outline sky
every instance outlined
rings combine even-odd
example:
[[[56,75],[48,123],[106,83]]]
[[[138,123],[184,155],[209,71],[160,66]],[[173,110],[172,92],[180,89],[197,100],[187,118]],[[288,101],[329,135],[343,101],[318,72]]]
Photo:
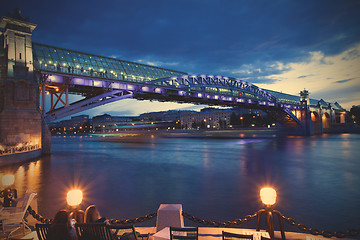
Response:
[[[142,0],[84,1],[6,0],[5,4],[1,4],[0,15],[4,16],[15,8],[20,8],[23,16],[28,16],[32,22],[38,25],[33,34],[32,40],[39,43],[162,67],[195,74],[211,74],[239,78],[263,88],[296,95],[305,88],[310,92],[310,97],[340,104],[348,110],[354,105],[360,105],[360,1],[356,0],[198,0]],[[201,107],[188,104],[182,104],[141,101],[130,99],[106,105],[84,112],[90,115],[108,113],[114,115],[137,115],[144,112],[178,109],[197,109]]]

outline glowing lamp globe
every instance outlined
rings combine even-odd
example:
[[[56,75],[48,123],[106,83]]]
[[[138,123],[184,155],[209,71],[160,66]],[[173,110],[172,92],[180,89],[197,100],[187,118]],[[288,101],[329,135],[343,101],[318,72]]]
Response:
[[[72,190],[67,193],[67,202],[69,206],[76,206],[81,204],[83,198],[83,194],[81,190],[75,189],[76,190]]]
[[[275,190],[272,188],[263,188],[260,190],[260,194],[261,200],[265,205],[274,205],[276,203],[276,199],[277,195]]]
[[[5,186],[9,186],[13,184],[14,184],[15,179],[14,175],[10,174],[6,174],[8,175],[4,175],[2,178],[2,184]]]

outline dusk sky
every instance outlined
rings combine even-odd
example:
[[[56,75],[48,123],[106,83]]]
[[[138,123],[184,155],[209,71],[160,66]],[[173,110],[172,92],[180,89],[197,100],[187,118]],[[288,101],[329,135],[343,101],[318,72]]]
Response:
[[[360,105],[360,1],[340,0],[246,0],[225,0],[221,1],[209,0],[158,0],[74,1],[8,0],[1,4],[0,15],[5,16],[15,8],[20,8],[24,17],[29,15],[31,22],[38,25],[33,34],[33,41],[59,47],[157,66],[187,72],[191,74],[212,74],[239,78],[264,88],[296,95],[305,88],[311,93],[310,97],[339,103],[348,110],[354,105]],[[190,109],[192,105],[129,100],[125,100],[103,106],[83,113],[93,115],[108,113],[115,115],[137,115],[144,112],[174,109]]]

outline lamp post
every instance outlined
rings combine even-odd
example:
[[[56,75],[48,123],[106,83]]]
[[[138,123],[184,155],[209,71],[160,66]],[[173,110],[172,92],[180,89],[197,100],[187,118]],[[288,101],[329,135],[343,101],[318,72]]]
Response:
[[[241,122],[241,127],[243,128],[244,127],[243,120],[244,119],[242,115],[240,118]]]
[[[83,198],[83,194],[81,190],[77,189],[73,189],[75,190],[70,190],[67,194],[67,202],[69,206],[71,211],[72,219],[75,219],[76,222],[81,223],[84,221],[84,211],[80,210],[79,207],[81,203]]]
[[[11,187],[14,183],[15,179],[14,175],[10,174],[9,174],[2,176],[2,185],[6,186],[5,187],[5,189],[0,192],[0,197],[3,198],[4,198],[3,206],[6,207],[11,207],[15,205],[14,198],[17,198],[17,191],[15,188],[11,188]]]
[[[260,225],[261,215],[265,213],[265,220],[266,230],[269,234],[271,239],[274,239],[274,227],[273,216],[277,214],[279,222],[281,233],[281,237],[283,240],[287,239],[285,237],[284,225],[283,224],[282,217],[281,213],[276,210],[273,209],[273,205],[276,203],[276,199],[277,195],[275,190],[273,188],[265,187],[267,188],[262,188],[260,191],[260,196],[261,200],[265,207],[265,208],[258,211],[257,220],[257,226],[256,230],[259,231],[260,229]]]

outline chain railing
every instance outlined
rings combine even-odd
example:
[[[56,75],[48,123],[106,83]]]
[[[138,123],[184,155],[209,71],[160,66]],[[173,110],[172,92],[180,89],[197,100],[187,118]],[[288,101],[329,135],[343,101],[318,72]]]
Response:
[[[296,227],[299,231],[306,232],[313,235],[321,235],[327,238],[335,237],[339,238],[350,237],[357,237],[360,233],[360,229],[352,229],[345,231],[340,231],[332,232],[324,230],[319,230],[315,228],[310,228],[303,224],[298,223],[292,218],[288,218],[281,214],[281,218],[286,221],[290,225]],[[182,213],[183,217],[193,222],[208,226],[225,227],[240,225],[244,223],[249,222],[253,220],[259,216],[259,213],[257,212],[252,215],[248,215],[243,218],[236,219],[232,221],[225,221],[221,222],[217,221],[211,221],[199,218],[188,213],[184,211]],[[157,212],[153,212],[155,213],[148,214],[144,216],[131,219],[109,219],[110,224],[120,224],[122,225],[139,223],[147,221],[152,219],[157,216]],[[29,206],[27,210],[30,215],[37,220],[42,223],[51,223],[52,219],[45,218],[37,213]]]
[[[335,237],[339,238],[350,237],[354,237],[360,234],[360,229],[350,229],[344,232],[345,231],[340,231],[332,232],[325,230],[319,230],[315,228],[310,228],[303,224],[297,223],[296,222],[293,218],[288,218],[283,215],[281,215],[282,219],[286,221],[289,224],[293,226],[297,227],[298,230],[309,233],[313,235],[321,235],[327,238]]]
[[[157,216],[157,212],[155,212],[150,214],[149,214],[142,217],[135,218],[131,219],[119,219],[121,220],[115,219],[111,219],[108,221],[112,224],[123,224],[121,225],[132,224],[139,223],[150,220],[156,217]]]
[[[342,231],[332,232],[324,230],[321,231],[315,228],[308,228],[306,225],[302,224],[296,223],[294,219],[285,217],[284,215],[281,215],[281,218],[291,225],[297,227],[297,229],[303,232],[306,232],[313,235],[321,235],[327,238],[335,237],[339,238],[350,237],[355,237],[360,234],[360,229],[351,229],[344,232]],[[188,213],[183,211],[182,214],[185,218],[196,223],[209,226],[226,227],[235,225],[239,225],[243,223],[252,221],[253,219],[258,217],[258,212],[257,212],[252,215],[248,215],[246,216],[242,219],[237,219],[233,221],[226,221],[222,222],[212,221],[207,220],[196,217]]]
[[[33,218],[42,223],[51,223],[52,219],[49,219],[45,218],[34,211],[31,207],[30,205],[27,210],[28,212]]]
[[[121,220],[115,219],[111,219],[108,221],[112,224],[121,224],[123,225],[128,224],[132,224],[139,223],[150,220],[157,216],[157,212],[156,212],[144,216],[131,219],[119,219]],[[29,206],[27,210],[28,212],[33,218],[42,223],[51,223],[53,219],[49,219],[45,218],[37,213]]]
[[[254,213],[253,215],[249,215],[245,216],[242,220],[241,218],[231,221],[227,221],[221,222],[205,220],[194,216],[184,211],[183,210],[182,214],[185,218],[196,223],[197,223],[210,226],[215,226],[222,227],[220,226],[226,227],[235,225],[239,225],[243,223],[249,222],[251,221],[258,216],[258,213]]]

